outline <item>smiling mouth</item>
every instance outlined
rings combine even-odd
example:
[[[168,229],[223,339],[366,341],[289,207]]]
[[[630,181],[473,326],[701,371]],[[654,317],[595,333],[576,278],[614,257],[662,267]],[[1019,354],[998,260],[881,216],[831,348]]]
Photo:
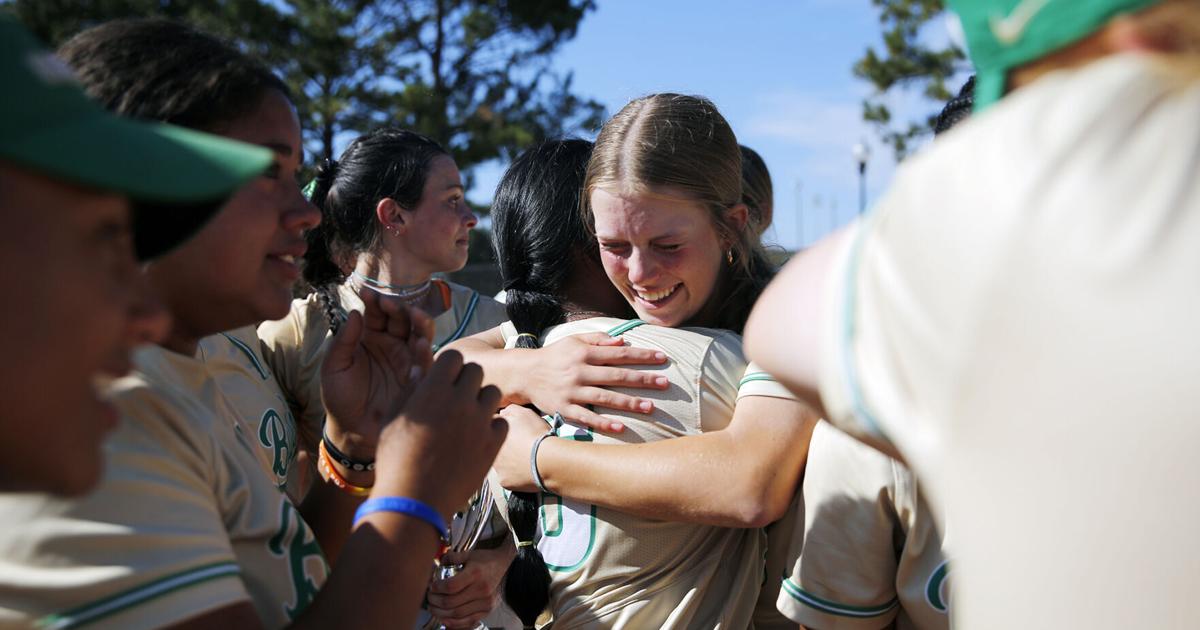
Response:
[[[677,284],[665,289],[649,292],[635,291],[635,293],[640,300],[653,304],[664,302],[674,294],[681,284]]]

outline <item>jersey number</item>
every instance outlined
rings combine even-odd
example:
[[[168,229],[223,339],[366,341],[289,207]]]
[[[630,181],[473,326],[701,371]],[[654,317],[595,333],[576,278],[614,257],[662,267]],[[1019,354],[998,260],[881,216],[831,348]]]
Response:
[[[550,571],[562,572],[571,571],[578,568],[588,559],[594,546],[596,534],[596,506],[550,494],[541,493],[539,519],[542,533],[538,546]],[[564,425],[557,432],[558,437],[578,441],[593,441],[591,430]]]

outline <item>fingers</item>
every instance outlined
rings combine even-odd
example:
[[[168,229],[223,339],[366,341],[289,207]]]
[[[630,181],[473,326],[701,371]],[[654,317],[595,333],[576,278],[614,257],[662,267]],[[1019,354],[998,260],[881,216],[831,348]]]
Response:
[[[668,388],[669,382],[666,376],[652,371],[617,367],[590,367],[580,372],[580,378],[581,384],[599,387],[627,387],[631,388],[664,390]]]
[[[353,362],[353,358],[364,331],[363,316],[356,311],[351,311],[348,315],[346,320],[332,338],[330,346],[323,361],[322,370],[328,369],[336,372],[344,369]]]
[[[658,365],[666,362],[667,356],[663,352],[655,350],[621,345],[623,346],[596,346],[588,348],[585,360],[587,364],[595,366],[634,365]]]
[[[618,421],[607,418],[579,405],[570,405],[559,412],[566,418],[577,424],[582,425],[604,432],[613,433],[620,433],[625,429],[624,425]]]
[[[493,385],[489,385],[481,388],[478,395],[479,405],[485,409],[492,410],[498,409],[502,398],[502,393],[498,388]]]

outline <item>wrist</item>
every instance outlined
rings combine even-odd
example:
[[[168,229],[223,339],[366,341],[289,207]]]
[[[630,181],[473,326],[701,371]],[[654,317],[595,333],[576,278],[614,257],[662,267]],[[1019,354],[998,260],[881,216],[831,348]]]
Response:
[[[350,484],[369,487],[375,484],[375,450],[373,446],[368,449],[348,438],[348,434],[337,431],[336,424],[327,422],[321,438],[321,446],[325,451],[330,466],[334,468],[338,474]],[[369,450],[369,456],[363,455]]]
[[[359,432],[342,429],[343,423],[332,416],[327,416],[323,430],[323,437],[328,439],[337,450],[354,460],[374,462],[379,442],[379,435],[367,436]]]

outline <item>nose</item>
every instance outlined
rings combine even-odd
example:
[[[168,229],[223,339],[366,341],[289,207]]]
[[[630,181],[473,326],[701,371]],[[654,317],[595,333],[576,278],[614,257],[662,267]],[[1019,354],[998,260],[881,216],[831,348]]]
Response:
[[[284,228],[290,231],[301,232],[317,226],[321,221],[321,211],[303,195],[298,184],[296,184],[289,203],[285,209],[281,219]]]
[[[150,343],[158,343],[164,340],[169,332],[171,323],[171,317],[163,302],[151,286],[145,274],[138,272],[132,280],[131,295],[127,317],[127,343],[130,347]]]
[[[648,285],[654,280],[658,273],[658,265],[652,254],[643,250],[635,248],[630,254],[626,262],[628,279],[630,283],[644,287]]]
[[[463,224],[469,229],[474,228],[478,222],[478,218],[468,204],[464,200],[462,204],[463,212]]]

